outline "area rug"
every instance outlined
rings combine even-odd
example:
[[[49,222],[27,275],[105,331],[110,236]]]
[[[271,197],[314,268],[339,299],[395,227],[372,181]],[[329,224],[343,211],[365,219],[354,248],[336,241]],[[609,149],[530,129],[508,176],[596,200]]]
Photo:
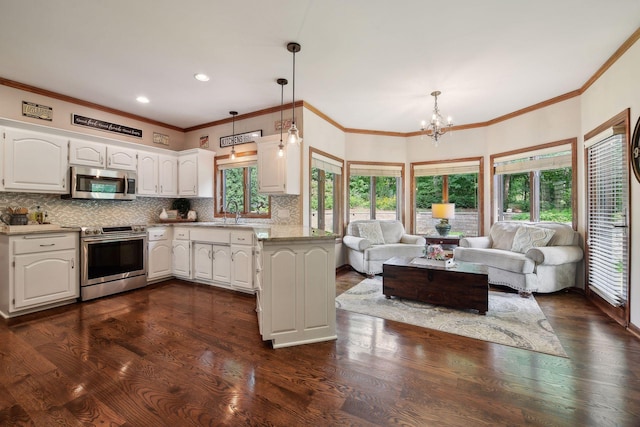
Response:
[[[489,309],[486,315],[479,315],[475,310],[458,310],[394,297],[388,300],[382,293],[382,279],[377,277],[372,279],[366,279],[357,285],[336,298],[336,308],[358,313],[400,322],[472,338],[557,356],[568,357],[561,344],[533,296],[529,298],[522,298],[515,293],[489,291]]]

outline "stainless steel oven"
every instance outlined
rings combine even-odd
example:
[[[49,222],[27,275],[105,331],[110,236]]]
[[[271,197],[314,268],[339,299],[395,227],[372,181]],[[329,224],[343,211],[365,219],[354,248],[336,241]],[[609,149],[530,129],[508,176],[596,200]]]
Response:
[[[81,238],[81,300],[88,300],[146,286],[147,262],[147,236],[146,227],[141,225],[125,226],[95,227],[82,227]]]

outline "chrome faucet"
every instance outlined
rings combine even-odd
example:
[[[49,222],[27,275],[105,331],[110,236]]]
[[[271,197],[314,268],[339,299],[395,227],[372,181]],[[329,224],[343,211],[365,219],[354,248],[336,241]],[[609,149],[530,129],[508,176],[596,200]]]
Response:
[[[240,213],[238,203],[236,200],[232,200],[228,201],[226,210],[228,211],[231,204],[232,205],[233,204],[235,208],[235,223],[237,224],[239,223]],[[226,211],[225,214],[226,215]],[[225,217],[226,220],[226,216]]]

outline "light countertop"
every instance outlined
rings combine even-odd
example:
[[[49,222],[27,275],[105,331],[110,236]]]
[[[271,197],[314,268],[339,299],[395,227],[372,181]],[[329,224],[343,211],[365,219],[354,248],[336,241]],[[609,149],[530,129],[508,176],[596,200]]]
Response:
[[[337,238],[335,234],[312,228],[298,225],[280,225],[265,223],[241,223],[237,224],[233,223],[211,222],[190,222],[186,223],[182,222],[180,223],[165,223],[149,224],[148,227],[161,226],[188,227],[216,227],[234,229],[252,229],[255,233],[258,239],[264,241],[289,241],[294,240],[298,241],[305,240],[328,240]]]
[[[9,235],[32,234],[56,233],[63,232],[77,232],[81,231],[80,227],[63,227],[57,224],[34,224],[32,225],[4,225],[0,226],[0,234]]]

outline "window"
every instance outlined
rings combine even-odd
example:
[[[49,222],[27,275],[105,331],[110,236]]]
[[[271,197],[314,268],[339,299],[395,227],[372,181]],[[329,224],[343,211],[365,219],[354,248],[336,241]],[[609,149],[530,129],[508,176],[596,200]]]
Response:
[[[455,218],[449,221],[452,227],[450,233],[455,235],[476,236],[480,235],[482,224],[482,210],[481,206],[483,158],[452,160],[444,162],[424,162],[411,164],[411,171],[413,179],[412,193],[413,207],[413,234],[436,235],[435,225],[439,221],[432,219],[431,204],[446,202],[455,204]]]
[[[612,318],[625,327],[629,325],[629,286],[630,253],[629,249],[630,227],[629,146],[628,142],[629,110],[627,109],[584,136],[586,180],[586,232],[585,236],[586,264],[586,293],[590,300]]]
[[[226,212],[235,214],[237,205],[237,209],[243,217],[262,218],[270,218],[270,200],[269,196],[258,193],[257,176],[257,158],[255,154],[250,152],[234,161],[227,157],[216,158],[215,168],[216,182],[216,199],[215,216],[220,217]]]
[[[342,177],[343,161],[335,157],[311,147],[310,150],[311,161],[310,174],[310,183],[311,187],[310,196],[310,209],[311,227],[335,233],[340,235],[342,228]]]
[[[402,191],[404,171],[404,164],[398,163],[369,163],[349,162],[349,212],[350,220],[374,219],[389,220],[402,219]]]
[[[497,220],[522,221],[550,221],[566,223],[575,227],[575,212],[574,199],[576,180],[573,173],[575,169],[575,154],[576,139],[568,141],[563,141],[542,145],[528,150],[499,154],[492,157],[494,180],[494,204],[497,214]]]

